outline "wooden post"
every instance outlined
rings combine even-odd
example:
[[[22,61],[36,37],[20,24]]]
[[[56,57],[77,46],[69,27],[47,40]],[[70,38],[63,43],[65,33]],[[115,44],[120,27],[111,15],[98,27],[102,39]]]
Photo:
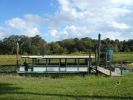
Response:
[[[97,48],[96,46],[95,55],[95,65],[96,75],[98,75],[97,64]]]
[[[121,77],[123,73],[122,72],[122,60],[121,63],[121,69],[120,67],[121,73]]]
[[[59,73],[61,70],[61,58],[59,58]]]
[[[110,77],[112,75],[111,70],[111,63],[109,61],[110,71]]]
[[[67,58],[65,58],[65,73],[67,69]]]
[[[48,62],[48,58],[46,58],[46,71],[47,73]]]
[[[98,39],[98,66],[100,66],[100,56],[101,44],[101,34],[99,32]]]
[[[78,71],[79,73],[79,57],[77,60]]]
[[[77,62],[76,59],[75,57],[75,59],[75,66]]]
[[[17,41],[16,47],[17,45],[16,52],[16,57],[17,69],[19,68],[19,43]]]
[[[89,49],[89,53],[88,66],[88,73],[90,76],[91,64],[91,49]]]
[[[105,68],[107,68],[107,52],[105,52]]]

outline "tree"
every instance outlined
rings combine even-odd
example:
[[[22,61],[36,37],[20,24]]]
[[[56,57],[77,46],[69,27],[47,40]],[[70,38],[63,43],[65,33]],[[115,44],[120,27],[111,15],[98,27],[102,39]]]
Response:
[[[53,42],[49,44],[50,50],[52,54],[59,54],[63,53],[63,47],[60,46],[59,43],[55,42]]]
[[[37,35],[31,38],[31,48],[32,54],[43,54],[43,56],[45,51],[46,45],[46,41],[42,39],[39,35]]]
[[[9,54],[15,54],[16,52],[16,45],[17,41],[21,40],[20,39],[20,36],[16,35],[11,35],[10,37],[6,38],[4,38],[3,42],[7,48],[5,49],[7,49]]]

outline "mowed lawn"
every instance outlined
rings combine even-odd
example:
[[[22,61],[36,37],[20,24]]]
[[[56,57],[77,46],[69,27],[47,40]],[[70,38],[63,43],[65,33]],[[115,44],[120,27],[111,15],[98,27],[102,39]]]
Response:
[[[33,77],[35,78],[27,77],[23,77],[8,75],[0,75],[0,100],[25,100],[93,100],[115,100],[113,99],[120,100],[133,100],[133,75],[131,75],[120,77],[111,77],[93,76],[88,76],[82,77],[78,76],[58,78],[42,77]]]

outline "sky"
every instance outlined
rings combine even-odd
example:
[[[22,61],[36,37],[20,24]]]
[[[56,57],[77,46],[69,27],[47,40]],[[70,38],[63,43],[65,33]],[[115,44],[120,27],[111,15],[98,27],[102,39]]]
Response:
[[[101,33],[102,37],[102,39],[106,38],[123,40],[133,39],[133,0],[0,0],[0,39],[2,39],[11,35],[25,35],[31,37],[36,35],[40,35],[42,38],[48,42],[56,41],[65,39],[70,38],[79,38],[88,37],[96,39],[98,34]]]

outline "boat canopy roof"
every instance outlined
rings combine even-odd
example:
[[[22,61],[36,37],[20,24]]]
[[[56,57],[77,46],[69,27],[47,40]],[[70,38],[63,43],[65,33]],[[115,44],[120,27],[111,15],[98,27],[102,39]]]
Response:
[[[72,58],[76,58],[85,59],[86,57],[86,59],[90,57],[88,56],[64,56],[60,55],[62,56],[58,55],[60,56],[54,56],[47,55],[43,56],[21,56],[21,58],[25,58],[38,59],[50,59],[48,58],[53,59],[51,58],[56,59],[60,58],[64,59],[62,58],[67,58],[71,59]],[[93,59],[96,57],[92,56],[89,58]]]

